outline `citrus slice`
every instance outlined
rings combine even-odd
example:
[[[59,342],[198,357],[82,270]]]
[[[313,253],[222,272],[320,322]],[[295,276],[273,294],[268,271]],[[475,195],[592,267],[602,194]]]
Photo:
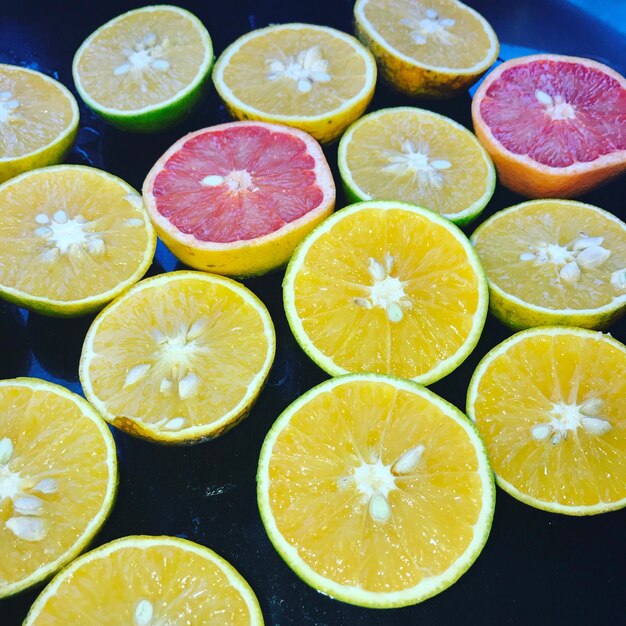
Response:
[[[213,61],[213,49],[209,33],[197,17],[180,7],[163,5],[139,8],[120,15],[100,27],[85,40],[76,53],[73,62],[73,76],[77,90],[86,104],[109,123],[125,130],[144,132],[158,131],[176,123],[192,110],[205,91]]]
[[[250,119],[284,124],[302,129],[320,141],[329,142],[337,138],[349,124],[362,114],[373,96],[376,79],[376,64],[368,50],[352,37],[340,31],[327,27],[296,23],[271,26],[253,31],[239,38],[224,51],[215,64],[213,79],[216,89],[232,115],[238,119]]]
[[[610,68],[591,59],[545,54],[540,54],[509,60],[496,68],[486,77],[473,98],[472,115],[476,134],[493,159],[501,182],[511,190],[529,197],[573,197],[584,193],[626,171],[626,130],[622,121],[626,113],[626,79]]]
[[[79,116],[78,106],[72,94],[59,82],[37,71],[0,63],[0,183],[16,175],[29,170],[60,162],[70,149],[77,135]]]
[[[626,506],[626,466],[623,461],[626,450],[626,432],[623,427],[623,418],[626,407],[626,347],[608,335],[583,329],[560,327],[542,327],[519,332],[491,350],[480,363],[473,376],[468,391],[467,413],[476,423],[486,445],[498,484],[512,496],[534,507],[558,513],[585,515],[605,512]]]
[[[334,209],[335,188],[331,172],[319,144],[308,134],[288,127],[257,122],[235,122],[199,130],[180,139],[157,161],[144,182],[143,193],[148,212],[161,238],[180,260],[193,268],[234,276],[261,274],[285,264],[302,238]]]
[[[594,206],[570,200],[530,200],[499,212],[481,224],[471,238],[490,282],[490,309],[502,321],[515,329],[555,324],[593,328],[605,328],[626,311],[626,225],[615,216]]]
[[[84,166],[58,165],[27,172],[0,185],[0,295],[8,300],[47,315],[69,316],[80,315],[99,309],[142,277],[151,264],[156,244],[156,236],[138,193],[122,180],[105,172]]]
[[[381,75],[393,88],[411,96],[440,98],[453,96],[467,89],[497,60],[499,44],[495,33],[487,21],[473,9],[456,0],[428,0],[418,3],[413,0],[357,0],[354,6],[355,27],[358,37],[370,48],[377,60]]]
[[[273,545],[290,567],[306,582],[326,594],[349,603],[374,608],[398,607],[418,603],[448,588],[471,566],[484,546],[490,530],[495,500],[493,478],[484,448],[476,430],[460,411],[433,393],[410,381],[381,375],[361,374],[338,377],[318,385],[291,404],[274,423],[261,449],[257,481],[260,515]]]
[[[491,160],[474,135],[459,124],[446,117],[419,108],[402,107],[381,110],[362,117],[349,128],[339,142],[338,163],[347,196],[353,200],[398,200],[418,205],[435,211],[458,224],[465,224],[479,215],[490,199],[495,188],[495,171]]]
[[[84,399],[61,386],[32,378],[18,378],[0,381],[0,554],[0,598],[12,595],[47,578],[82,552],[102,526],[112,507],[117,487],[117,463],[115,445],[107,425]]]
[[[59,574],[44,590],[33,605],[23,626],[46,626],[86,623],[105,623],[109,626],[151,626],[157,624],[194,624],[210,626],[263,626],[263,619],[257,598],[248,584],[233,566],[210,549],[190,541],[167,536],[128,536],[103,545],[79,558]],[[106,617],[102,616],[106,606]]]
[[[80,362],[79,375],[86,396],[111,424],[133,435],[161,443],[192,443],[219,435],[245,417],[255,401],[268,375],[275,352],[275,333],[269,313],[261,301],[248,289],[232,280],[199,272],[177,271],[143,280],[103,310],[94,321],[86,335]]]
[[[456,368],[469,354],[477,343],[484,324],[488,306],[488,286],[477,256],[468,240],[456,226],[433,212],[408,204],[381,201],[354,204],[331,215],[305,239],[290,261],[283,283],[284,303],[288,321],[300,346],[320,367],[332,375],[354,372],[374,372],[399,376],[425,384],[435,382]]]

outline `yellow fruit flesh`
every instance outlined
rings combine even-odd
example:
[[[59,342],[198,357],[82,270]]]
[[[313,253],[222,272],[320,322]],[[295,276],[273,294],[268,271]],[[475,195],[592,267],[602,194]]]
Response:
[[[474,409],[477,424],[487,447],[494,472],[518,490],[534,499],[563,506],[590,506],[618,501],[626,497],[626,467],[622,461],[626,452],[626,438],[623,427],[626,410],[626,355],[624,351],[596,336],[582,338],[574,334],[528,336],[495,358],[483,375],[478,386]],[[593,435],[580,425],[554,444],[551,435],[539,441],[531,434],[535,425],[551,423],[554,405],[580,405],[593,398],[600,398],[601,408],[597,416],[613,425],[607,434]]]
[[[158,430],[157,422],[182,418],[185,429],[195,426],[208,426],[239,405],[249,394],[249,388],[262,383],[257,379],[266,366],[270,344],[265,321],[257,310],[241,296],[222,284],[192,279],[173,281],[163,286],[150,286],[136,292],[100,317],[96,333],[89,348],[88,374],[90,387],[111,416],[138,420]],[[129,372],[140,365],[146,370],[135,382],[129,382]]]
[[[219,566],[205,557],[176,546],[165,545],[144,547],[125,547],[85,563],[61,583],[55,594],[50,596],[38,615],[29,623],[50,626],[83,623],[86,618],[101,622],[103,618],[111,626],[144,623],[136,619],[135,613],[140,602],[149,601],[153,611],[151,624],[161,623],[176,624],[191,623],[209,626],[247,626],[252,623],[250,610],[245,600]],[[101,617],[102,606],[106,607],[106,618]]]
[[[318,116],[339,108],[347,101],[357,96],[363,89],[368,71],[365,59],[354,51],[358,41],[352,45],[328,32],[316,29],[296,28],[285,28],[260,35],[244,43],[233,55],[223,72],[224,83],[243,103],[271,115],[294,116],[301,117]],[[330,80],[321,82],[314,81],[309,92],[298,89],[298,81],[283,72],[272,72],[271,63],[278,60],[285,67],[303,57],[307,52],[310,56],[315,49],[324,61],[329,62],[325,71]],[[280,75],[274,79],[268,78],[275,73]]]
[[[133,111],[161,103],[175,96],[193,82],[206,59],[206,43],[195,24],[186,15],[173,10],[160,9],[135,12],[125,16],[98,32],[81,54],[76,67],[83,88],[98,105],[109,108]]]
[[[413,378],[430,371],[443,360],[454,355],[468,339],[479,305],[479,276],[469,262],[467,252],[456,238],[443,226],[421,215],[403,210],[386,210],[368,209],[366,220],[360,211],[344,218],[333,226],[331,232],[322,235],[308,251],[294,281],[295,307],[307,335],[318,349],[347,371],[369,371]],[[355,298],[369,298],[374,281],[368,269],[371,257],[383,265],[387,252],[395,259],[391,276],[402,283],[403,318],[398,322],[391,322],[384,306],[364,307],[355,303]]]
[[[0,190],[0,205],[2,209],[0,220],[0,284],[23,293],[25,298],[30,296],[67,302],[98,296],[131,279],[152,257],[155,237],[142,205],[140,196],[124,183],[101,172],[87,168],[62,166],[49,170],[39,170],[5,184]]]
[[[46,390],[34,390],[24,386],[0,385],[0,439],[7,438],[13,443],[14,452],[7,466],[0,465],[0,541],[3,557],[0,561],[0,593],[3,586],[24,580],[41,567],[51,563],[72,549],[95,517],[100,514],[109,490],[115,461],[108,458],[115,451],[107,446],[102,433],[92,420],[87,418],[73,401]],[[9,519],[23,517],[15,508],[15,500],[20,494],[39,497],[43,502],[38,520],[43,523],[44,535],[40,540],[26,540],[18,537],[6,524]],[[56,481],[55,493],[43,493],[35,488],[45,479]],[[17,494],[10,486],[17,486]]]
[[[479,477],[476,451],[464,430],[437,407],[422,397],[390,385],[356,382],[335,387],[330,393],[321,393],[299,408],[275,442],[269,467],[269,500],[278,529],[289,543],[298,547],[298,555],[319,574],[343,585],[358,586],[370,592],[389,592],[403,590],[446,571],[469,546],[483,505],[483,486]],[[369,512],[370,495],[360,490],[353,472],[364,464],[391,466],[407,451],[421,445],[425,447],[421,459],[413,470],[396,478],[387,498],[391,513],[385,522],[375,520]]]
[[[613,300],[626,295],[626,288],[620,288],[611,282],[612,273],[626,270],[626,225],[592,206],[570,201],[550,200],[527,203],[480,228],[472,238],[489,280],[506,293],[532,305],[553,309],[592,309],[611,304]],[[610,251],[610,256],[596,267],[578,265],[580,274],[577,280],[564,280],[560,275],[561,268],[568,262],[577,260],[579,253],[575,251],[575,242],[580,239],[582,232],[591,238],[602,237],[600,246]],[[540,263],[540,253],[546,251],[549,260]],[[535,259],[524,260],[521,255],[535,254]]]
[[[15,68],[5,65],[0,65],[0,161],[25,156],[52,143],[76,121],[77,112],[65,92],[53,82],[33,72],[27,72],[20,68]]]
[[[493,173],[488,160],[474,137],[456,127],[441,117],[417,110],[392,110],[384,114],[371,116],[358,125],[351,134],[346,150],[346,162],[353,180],[361,191],[373,199],[400,200],[428,208],[446,216],[461,212],[483,198],[492,186]],[[440,169],[433,168],[432,162],[439,163],[446,160],[451,166]]]
[[[462,5],[454,0],[431,0],[425,5],[416,3],[411,0],[370,0],[362,7],[365,17],[385,41],[398,52],[426,66],[463,70],[485,62],[486,57],[490,55],[493,45],[482,22]],[[452,25],[441,24],[445,20],[454,20]],[[437,17],[429,17],[427,11],[436,12]]]

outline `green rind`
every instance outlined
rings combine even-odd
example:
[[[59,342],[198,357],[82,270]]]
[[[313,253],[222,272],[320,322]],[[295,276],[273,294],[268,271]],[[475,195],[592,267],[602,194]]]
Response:
[[[285,409],[270,428],[262,445],[257,473],[257,498],[261,519],[270,540],[281,557],[298,577],[313,588],[338,600],[361,607],[380,609],[405,607],[420,603],[447,589],[463,575],[477,559],[488,539],[494,515],[496,493],[493,476],[486,450],[478,429],[454,406],[421,385],[409,380],[381,374],[362,373],[344,375],[325,381],[306,392]],[[398,385],[431,401],[446,414],[462,426],[475,445],[478,462],[482,463],[483,497],[482,519],[475,525],[479,532],[474,535],[475,543],[455,563],[456,567],[448,568],[448,576],[441,575],[438,582],[424,592],[422,582],[412,589],[395,592],[364,592],[362,588],[335,583],[315,572],[297,553],[297,549],[287,543],[274,521],[269,500],[269,476],[268,471],[273,445],[284,427],[296,411],[306,404],[309,399],[330,388],[353,381],[374,381]]]
[[[109,451],[111,462],[111,473],[110,478],[99,515],[87,524],[84,532],[76,541],[73,547],[56,560],[40,569],[39,574],[0,589],[0,600],[14,595],[48,580],[58,572],[66,567],[89,546],[106,521],[114,506],[117,494],[119,482],[119,474],[115,441],[106,423],[91,404],[82,397],[62,386],[45,380],[29,377],[18,377],[18,378],[0,381],[0,386],[8,386],[15,384],[30,388],[34,386],[45,389],[72,400],[78,405],[82,413],[88,416],[98,428]]]
[[[339,376],[350,372],[337,364],[329,357],[325,355],[315,346],[306,333],[296,311],[294,287],[295,278],[303,257],[318,236],[348,214],[364,209],[374,208],[391,209],[405,209],[427,217],[450,231],[463,246],[468,256],[468,260],[476,273],[478,288],[478,305],[474,317],[473,327],[462,347],[455,354],[440,362],[438,366],[425,373],[411,378],[414,382],[424,385],[429,385],[439,380],[457,368],[471,353],[478,342],[487,317],[489,296],[487,279],[483,270],[476,252],[463,232],[449,220],[430,210],[403,202],[381,201],[358,202],[345,207],[329,216],[310,233],[303,240],[296,249],[287,267],[283,281],[283,303],[288,323],[297,342],[310,359],[331,376]]]
[[[111,125],[125,131],[143,133],[159,132],[171,128],[190,115],[206,94],[209,83],[214,60],[212,41],[208,32],[200,20],[187,10],[171,5],[153,5],[127,11],[104,24],[91,34],[81,45],[74,57],[72,65],[72,72],[76,89],[87,106]],[[207,52],[206,57],[193,81],[174,97],[163,103],[148,106],[138,111],[125,111],[102,106],[87,93],[82,84],[78,71],[78,62],[83,52],[97,34],[128,14],[163,8],[170,8],[187,17],[197,29],[206,47]]]
[[[476,414],[474,408],[478,393],[478,387],[481,379],[494,358],[503,353],[509,345],[513,345],[525,337],[547,333],[552,334],[574,334],[608,342],[612,345],[626,354],[626,347],[609,335],[600,332],[582,328],[562,326],[541,326],[523,330],[506,339],[489,351],[480,361],[469,383],[466,398],[466,412],[471,421],[476,425]],[[549,512],[573,516],[585,516],[594,515],[621,509],[626,507],[626,498],[610,503],[601,503],[589,506],[569,506],[540,500],[524,493],[502,478],[494,471],[495,480],[498,486],[517,500],[534,508]]]

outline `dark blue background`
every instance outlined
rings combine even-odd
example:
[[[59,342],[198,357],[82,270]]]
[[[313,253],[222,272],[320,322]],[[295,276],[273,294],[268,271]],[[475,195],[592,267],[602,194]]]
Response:
[[[277,416],[298,395],[328,377],[301,352],[286,325],[281,300],[281,272],[245,282],[268,306],[277,326],[277,355],[269,382],[248,419],[220,439],[191,448],[164,448],[115,432],[121,471],[118,500],[111,516],[95,540],[95,545],[129,534],[169,534],[189,538],[214,549],[237,566],[258,595],[267,624],[275,626],[359,626],[492,624],[496,625],[625,624],[623,596],[626,558],[626,510],[590,518],[572,518],[545,513],[521,504],[498,489],[495,520],[488,543],[473,567],[450,589],[418,606],[383,612],[352,607],[323,596],[300,581],[275,553],[261,525],[255,498],[255,470],[262,439]],[[616,2],[578,0],[586,9],[558,0],[469,1],[490,20],[502,43],[502,59],[538,51],[589,56],[625,72],[626,27],[610,9]],[[108,19],[141,3],[126,1],[99,2],[0,0],[0,60],[45,71],[73,89],[70,60],[84,38]],[[51,320],[0,302],[0,377],[40,376],[81,392],[76,371],[81,345],[91,319]],[[120,176],[139,189],[148,170],[167,147],[186,132],[229,120],[213,89],[199,110],[170,132],[149,136],[135,135],[108,128],[81,105],[81,132],[69,160],[102,168]],[[225,3],[185,1],[179,3],[199,16],[212,35],[216,54],[246,31],[272,23],[298,21],[325,24],[350,32],[352,5],[350,0],[316,0],[310,3],[269,0],[231,0]],[[486,351],[511,333],[490,317],[481,342],[464,365],[431,388],[464,410],[465,391],[473,369]],[[414,104],[438,111],[471,127],[468,94],[444,103],[412,103],[379,85],[371,110],[393,105]],[[626,185],[623,179],[582,198],[625,218]],[[39,588],[0,602],[0,626],[15,626],[22,621]],[[151,274],[182,267],[160,243]],[[522,199],[499,187],[484,217]],[[626,341],[626,323],[620,322],[610,330],[616,338]],[[330,146],[325,151],[336,174],[336,146]],[[345,204],[340,192],[337,207]]]

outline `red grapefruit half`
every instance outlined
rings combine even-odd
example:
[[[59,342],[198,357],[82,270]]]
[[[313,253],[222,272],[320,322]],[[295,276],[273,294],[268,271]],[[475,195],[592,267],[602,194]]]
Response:
[[[224,275],[240,277],[261,274],[284,265],[304,236],[334,210],[335,188],[331,172],[320,145],[307,133],[290,127],[258,122],[233,122],[203,129],[187,135],[170,147],[151,169],[143,185],[143,196],[150,217],[160,237],[179,260],[194,268]]]
[[[626,171],[626,79],[609,67],[588,59],[558,55],[540,54],[510,60],[500,65],[486,77],[473,98],[472,115],[476,134],[493,159],[501,182],[511,190],[529,197],[576,197]]]

